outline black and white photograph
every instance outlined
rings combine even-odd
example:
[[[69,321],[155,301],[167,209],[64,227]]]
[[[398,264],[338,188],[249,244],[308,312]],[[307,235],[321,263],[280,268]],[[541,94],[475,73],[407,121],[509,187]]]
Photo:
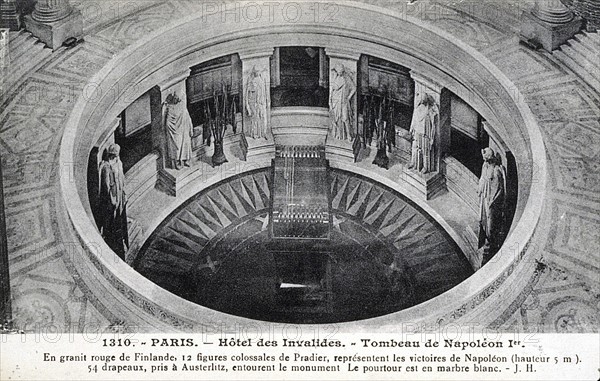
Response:
[[[600,0],[336,0],[266,1],[160,0],[0,0],[0,380],[121,379],[557,380],[599,380],[600,371]]]

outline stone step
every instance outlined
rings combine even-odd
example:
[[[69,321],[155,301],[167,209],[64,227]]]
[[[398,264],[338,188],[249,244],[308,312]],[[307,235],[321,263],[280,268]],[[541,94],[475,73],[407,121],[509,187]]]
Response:
[[[32,38],[31,40],[28,40],[22,44],[23,48],[16,51],[14,55],[11,53],[11,66],[30,65],[36,57],[45,47],[44,43],[39,42],[35,39]]]
[[[571,46],[563,45],[560,49],[581,67],[584,71],[588,72],[592,76],[599,80],[600,80],[600,75],[599,77],[597,71],[600,65],[597,63],[593,62],[584,54],[581,51],[577,50]]]
[[[564,64],[569,68],[575,72],[584,82],[588,83],[591,87],[596,89],[600,89],[600,81],[570,56],[561,50],[556,50],[553,54],[558,60]]]
[[[8,73],[9,81],[15,81],[21,77],[24,73],[29,71],[38,64],[39,64],[42,59],[47,57],[52,53],[52,49],[46,49],[44,44],[37,42],[33,42],[22,54],[15,58],[11,58]]]
[[[32,45],[34,45],[38,40],[29,33],[27,32],[23,32],[17,36],[13,43],[9,42],[9,52],[11,61],[15,61],[30,49]]]
[[[13,86],[17,81],[43,61],[43,60],[53,52],[49,49],[45,49],[45,45],[41,43],[27,31],[20,31],[14,33],[9,43],[9,55],[10,62],[6,74],[6,80],[5,84],[7,89]]]
[[[592,66],[600,66],[600,49],[591,49],[587,46],[574,39],[568,41],[567,45],[584,57]]]
[[[600,46],[597,45],[593,39],[588,36],[588,34],[584,33],[580,33],[575,35],[573,39],[575,40],[584,46],[589,50],[592,51],[596,51],[600,49]]]
[[[572,70],[586,82],[593,86],[600,81],[597,74],[598,66],[593,66],[581,56],[574,54],[572,49],[561,47],[561,49],[554,52],[556,58]]]
[[[9,32],[9,48],[11,51],[15,48],[20,45],[22,41],[26,39],[31,34],[23,30],[19,30],[21,31],[15,31]]]
[[[600,33],[598,32],[585,32],[584,30],[581,34],[583,35],[585,39],[589,41],[595,50],[600,50]]]
[[[598,85],[600,82],[600,34],[596,33],[582,31],[575,36],[565,44],[560,47],[560,49],[554,52],[554,56],[561,62],[573,71],[584,81],[594,88],[599,89]]]

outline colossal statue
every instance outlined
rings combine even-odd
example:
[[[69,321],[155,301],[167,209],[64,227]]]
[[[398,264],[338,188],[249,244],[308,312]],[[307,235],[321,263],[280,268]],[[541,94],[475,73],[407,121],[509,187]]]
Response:
[[[268,125],[268,120],[267,116],[270,106],[268,103],[269,96],[266,75],[266,71],[258,71],[254,66],[248,75],[245,88],[244,100],[246,113],[250,118],[251,122],[249,131],[246,131],[246,135],[254,139],[263,138],[267,139]]]
[[[479,237],[479,248],[483,250],[484,258],[484,262],[486,256],[497,252],[502,242],[502,238],[504,226],[505,198],[506,190],[506,177],[505,170],[499,158],[490,147],[481,150],[484,161],[478,186],[480,226]]]
[[[172,168],[180,169],[183,166],[190,166],[189,162],[192,156],[192,148],[193,126],[192,121],[185,104],[175,93],[168,95],[163,105],[163,125],[166,131],[167,139],[167,156],[170,161]]]
[[[352,78],[355,75],[342,65],[332,68],[332,75],[330,87],[330,92],[329,103],[331,119],[331,126],[334,138],[342,140],[352,141],[352,133],[351,129],[354,119],[352,104],[352,99],[356,92],[356,87]]]
[[[437,171],[437,162],[436,135],[438,134],[439,114],[439,107],[431,95],[426,94],[414,111],[410,129],[410,133],[412,140],[410,168],[423,174]]]

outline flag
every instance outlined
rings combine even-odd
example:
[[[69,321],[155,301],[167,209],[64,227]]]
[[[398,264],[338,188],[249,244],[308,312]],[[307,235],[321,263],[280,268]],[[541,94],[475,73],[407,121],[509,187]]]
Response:
[[[354,162],[357,162],[361,149],[361,140],[360,135],[357,134],[355,137],[352,147],[353,148]]]

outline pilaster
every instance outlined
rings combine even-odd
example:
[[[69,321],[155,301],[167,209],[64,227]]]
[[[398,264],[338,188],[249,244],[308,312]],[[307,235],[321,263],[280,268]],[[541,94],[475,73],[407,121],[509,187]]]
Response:
[[[259,156],[274,155],[275,149],[271,127],[271,99],[270,92],[272,75],[271,70],[271,57],[274,53],[274,48],[251,49],[239,52],[239,56],[242,63],[242,107],[243,111],[242,123],[244,132],[241,147],[246,159]]]
[[[360,53],[350,47],[327,47],[324,52],[329,58],[329,103],[330,125],[327,137],[327,143],[326,152],[329,157],[339,156],[345,160],[354,160],[352,144],[357,132],[358,124],[358,110],[357,105],[358,93],[357,72]]]

